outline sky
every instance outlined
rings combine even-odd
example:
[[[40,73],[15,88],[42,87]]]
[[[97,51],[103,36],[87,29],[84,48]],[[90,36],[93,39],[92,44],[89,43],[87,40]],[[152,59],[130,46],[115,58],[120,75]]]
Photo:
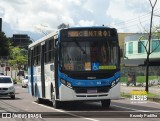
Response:
[[[71,27],[80,26],[101,26],[103,25],[111,27],[115,27],[120,33],[123,32],[141,33],[148,29],[150,21],[151,10],[151,6],[149,0],[0,0],[0,16],[3,22],[2,25],[2,29],[8,37],[12,37],[14,33],[15,34],[27,34],[35,41],[40,38],[51,32],[56,31],[58,26],[63,23],[67,24]],[[160,0],[158,0],[154,10],[153,25],[156,26],[160,26]],[[155,0],[151,0],[152,4],[154,4]]]

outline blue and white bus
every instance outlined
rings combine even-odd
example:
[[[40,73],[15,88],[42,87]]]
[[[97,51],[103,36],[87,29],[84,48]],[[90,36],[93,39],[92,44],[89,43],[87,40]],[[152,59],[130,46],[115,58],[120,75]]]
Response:
[[[28,87],[31,94],[36,97],[37,101],[40,102],[44,99],[50,100],[55,108],[59,108],[64,101],[101,101],[102,107],[109,108],[111,99],[119,99],[120,95],[120,85],[119,81],[120,75],[120,51],[119,47],[117,30],[114,28],[101,26],[97,27],[80,27],[66,28],[59,30],[55,33],[52,33],[36,41],[29,46],[29,54],[28,67],[29,83]]]

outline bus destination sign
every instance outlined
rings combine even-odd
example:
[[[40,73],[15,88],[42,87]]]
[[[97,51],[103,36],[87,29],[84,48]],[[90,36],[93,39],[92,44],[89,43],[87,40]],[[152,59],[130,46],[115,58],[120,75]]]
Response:
[[[109,30],[81,30],[79,31],[75,30],[77,31],[71,30],[73,31],[68,31],[68,37],[110,37],[111,35],[111,31]]]

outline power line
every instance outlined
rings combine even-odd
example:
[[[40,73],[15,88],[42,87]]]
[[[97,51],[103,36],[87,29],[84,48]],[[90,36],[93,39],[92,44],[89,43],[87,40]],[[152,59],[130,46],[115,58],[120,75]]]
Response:
[[[149,22],[150,18],[150,13],[146,13],[148,14],[141,15],[140,17],[131,19],[123,22],[120,22],[114,25],[119,26],[116,28],[121,29],[133,27],[137,27],[141,24],[140,23],[144,22],[143,23]],[[154,12],[154,14],[160,14],[157,12],[160,12],[160,9],[156,9]],[[142,21],[140,20],[143,19]]]
[[[135,18],[122,22],[117,23],[114,25],[118,26],[122,26],[123,25],[132,23],[138,21],[143,18],[143,19],[147,17],[151,17],[150,16],[150,12],[148,13]],[[160,12],[160,9],[157,9],[153,12],[157,14],[157,12]],[[149,20],[151,18],[147,19]]]
[[[135,23],[127,26],[126,27],[124,23],[124,26],[119,28],[120,29],[129,28],[135,26],[135,27],[141,24],[140,23],[141,22],[145,23],[143,22],[148,22],[149,19],[141,21],[138,23]]]

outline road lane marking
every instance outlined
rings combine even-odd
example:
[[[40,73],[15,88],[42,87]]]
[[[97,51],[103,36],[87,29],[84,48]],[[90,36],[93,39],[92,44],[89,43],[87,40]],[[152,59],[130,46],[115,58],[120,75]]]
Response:
[[[0,110],[0,112],[8,112],[4,110]]]
[[[141,110],[130,108],[121,106],[115,105],[110,105],[112,106],[120,108],[129,109],[130,110],[142,112],[151,112],[149,111]]]
[[[59,109],[56,109],[53,107],[46,106],[42,104],[38,104],[35,102],[31,102],[34,104],[47,108],[55,111],[64,113],[75,117],[81,118],[86,120],[95,121],[99,121],[99,120],[91,118],[88,118],[81,116],[70,113]]]

